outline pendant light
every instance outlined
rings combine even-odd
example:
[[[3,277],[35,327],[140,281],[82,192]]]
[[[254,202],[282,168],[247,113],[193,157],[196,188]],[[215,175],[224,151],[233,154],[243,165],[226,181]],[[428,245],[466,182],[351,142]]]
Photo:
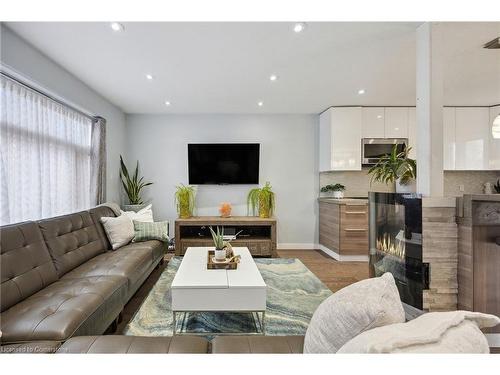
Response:
[[[498,139],[500,139],[500,114],[496,116],[493,122],[491,130],[493,138]]]

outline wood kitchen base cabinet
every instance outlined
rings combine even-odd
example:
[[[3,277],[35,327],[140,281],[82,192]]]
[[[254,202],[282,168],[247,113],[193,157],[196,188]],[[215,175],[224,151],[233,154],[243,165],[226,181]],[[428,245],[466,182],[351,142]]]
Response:
[[[500,316],[500,245],[496,242],[500,237],[500,219],[497,213],[500,212],[500,199],[497,195],[485,196],[478,195],[480,200],[474,200],[474,195],[468,202],[464,196],[464,217],[459,218],[458,235],[458,309],[482,312]],[[500,326],[482,330],[486,333],[500,334]]]
[[[175,222],[175,253],[178,257],[184,255],[188,247],[212,247],[214,246],[209,227],[213,227],[214,231],[217,226],[224,227],[224,234],[235,234],[241,231],[236,240],[231,240],[231,245],[235,247],[247,247],[253,256],[270,257],[276,257],[276,220],[272,218],[266,219],[249,216],[224,218],[213,216],[200,216],[187,219],[177,219]]]
[[[368,202],[363,200],[353,200],[347,199],[343,200],[329,199],[319,199],[319,243],[323,246],[325,251],[336,259],[342,261],[353,261],[368,260]]]

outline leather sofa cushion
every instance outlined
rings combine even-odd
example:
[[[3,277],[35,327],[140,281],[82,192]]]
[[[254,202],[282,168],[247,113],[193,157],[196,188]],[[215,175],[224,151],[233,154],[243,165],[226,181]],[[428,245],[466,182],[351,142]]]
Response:
[[[212,342],[212,351],[214,354],[235,353],[241,354],[254,353],[287,354],[298,354],[303,353],[304,336],[217,336]]]
[[[110,207],[103,205],[95,207],[89,210],[89,212],[94,223],[99,236],[101,239],[106,250],[111,250],[112,248],[100,220],[103,217],[116,217],[115,213]]]
[[[1,289],[0,293],[1,309],[2,312],[19,302],[49,285],[58,279],[57,273],[38,226],[35,222],[26,222],[22,223],[6,226],[0,228],[0,252],[1,268],[0,272],[1,280]]]
[[[196,354],[203,354],[208,352],[208,342],[204,339],[200,337],[186,336],[160,337],[117,336],[84,336],[72,338],[64,343],[56,353],[117,353],[121,354],[144,353],[162,353],[179,354],[183,353]]]
[[[149,240],[151,241],[138,242],[134,242],[129,244],[118,250],[124,249],[128,251],[135,251],[141,249],[145,249],[151,253],[152,262],[155,262],[158,258],[163,257],[166,251],[166,244],[160,241],[156,240]]]
[[[59,280],[2,313],[0,317],[2,334],[1,341],[5,343],[14,343],[39,340],[48,340],[63,341],[71,337],[90,316],[109,300],[113,300],[112,296],[117,293],[124,295],[127,281],[125,278],[117,276],[99,276],[82,279],[67,279]]]
[[[106,249],[89,212],[83,211],[81,212],[67,215],[43,220],[38,223],[49,251],[59,275],[61,276],[99,254],[104,253]]]
[[[5,354],[51,354],[56,352],[59,347],[60,347],[61,343],[57,341],[36,341],[34,342],[30,342],[14,344],[4,345],[0,346],[0,353]]]
[[[128,279],[128,287],[131,288],[147,271],[152,264],[152,259],[151,250],[143,248],[139,249],[130,248],[126,246],[114,251],[107,252],[96,257],[88,261],[65,275],[62,279],[68,279],[83,278],[91,276],[108,275],[117,275]]]

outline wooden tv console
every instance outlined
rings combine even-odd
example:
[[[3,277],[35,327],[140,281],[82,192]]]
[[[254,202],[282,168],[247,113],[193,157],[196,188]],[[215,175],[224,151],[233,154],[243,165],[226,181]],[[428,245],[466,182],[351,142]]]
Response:
[[[249,216],[237,216],[226,218],[215,216],[199,216],[186,219],[177,219],[175,222],[175,255],[182,256],[188,247],[205,247],[214,246],[213,242],[209,229],[210,225],[215,230],[216,226],[221,226],[225,228],[225,234],[230,234],[242,231],[240,235],[236,239],[231,241],[232,246],[237,247],[247,247],[253,256],[276,257],[276,219],[272,218],[264,219],[259,217]]]

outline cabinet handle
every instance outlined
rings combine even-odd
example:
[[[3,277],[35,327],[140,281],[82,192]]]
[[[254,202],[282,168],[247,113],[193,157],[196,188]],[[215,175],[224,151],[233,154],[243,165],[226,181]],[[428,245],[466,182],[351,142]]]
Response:
[[[359,214],[364,215],[367,213],[364,211],[345,211],[345,214]]]
[[[351,232],[363,232],[367,231],[367,229],[361,228],[344,228],[344,231]]]

